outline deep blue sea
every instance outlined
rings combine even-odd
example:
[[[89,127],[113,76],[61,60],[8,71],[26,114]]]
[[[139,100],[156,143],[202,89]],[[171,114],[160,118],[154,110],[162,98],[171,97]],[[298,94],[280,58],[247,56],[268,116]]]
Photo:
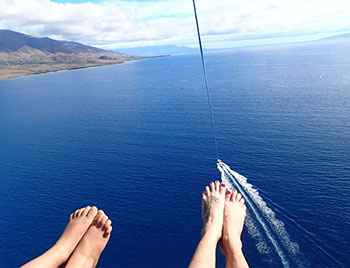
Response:
[[[70,213],[76,209],[88,205],[95,205],[104,210],[114,222],[112,237],[100,260],[99,267],[186,267],[200,238],[201,224],[200,208],[202,191],[207,183],[221,177],[216,167],[216,155],[199,54],[194,54],[142,60],[116,65],[52,73],[0,81],[0,99],[1,257],[1,267],[17,267],[41,253],[56,241],[66,224]],[[246,177],[283,224],[292,241],[298,244],[306,267],[350,267],[350,43],[333,43],[327,42],[225,50],[207,53],[206,59],[219,147],[219,157],[233,169]],[[245,229],[243,234],[244,252],[251,267],[281,267],[273,254],[259,254],[255,241]],[[224,266],[223,258],[218,252],[218,266]]]

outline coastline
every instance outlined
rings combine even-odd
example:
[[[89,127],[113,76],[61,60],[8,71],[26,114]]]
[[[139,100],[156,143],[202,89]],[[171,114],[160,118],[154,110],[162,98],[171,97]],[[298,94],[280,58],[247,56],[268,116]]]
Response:
[[[95,67],[119,64],[137,60],[147,59],[163,57],[167,57],[171,55],[159,55],[161,56],[142,57],[138,57],[128,58],[124,60],[110,61],[106,61],[97,63],[85,64],[71,64],[67,63],[67,64],[63,63],[57,64],[33,64],[11,65],[0,65],[0,81],[5,80],[23,77],[31,75],[43,74],[48,73],[52,73],[60,71],[65,71]]]
[[[0,70],[0,81],[5,80],[17,78],[32,75],[43,74],[48,73],[52,73],[61,71],[65,71],[78,69],[82,69],[86,68],[103,66],[107,65],[120,64],[131,60],[125,60],[127,61],[109,63],[99,64],[74,65],[73,66],[68,64],[55,64],[47,66],[46,64],[34,65],[29,65],[11,66],[9,69],[9,66],[6,66],[7,69],[3,74]],[[4,66],[0,66],[1,70]],[[26,68],[26,67],[30,67],[31,68]]]

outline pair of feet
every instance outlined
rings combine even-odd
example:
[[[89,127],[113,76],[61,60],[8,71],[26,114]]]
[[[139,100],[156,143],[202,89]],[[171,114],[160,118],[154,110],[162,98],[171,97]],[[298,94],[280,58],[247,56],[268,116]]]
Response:
[[[42,267],[53,268],[61,267],[63,265],[68,268],[72,267],[77,268],[82,267],[91,268],[96,267],[98,260],[108,241],[112,230],[112,223],[102,210],[99,210],[95,207],[88,206],[77,210],[70,215],[69,221],[64,231],[59,239],[53,247],[40,256],[21,267],[22,268]]]
[[[243,229],[244,221],[246,214],[246,207],[244,204],[244,200],[241,195],[236,190],[228,191],[223,183],[220,184],[218,180],[210,183],[210,186],[206,186],[202,196],[202,218],[203,222],[202,237],[208,234],[214,236],[217,242],[221,239],[220,248],[221,252],[226,256],[226,259],[234,255],[242,250],[241,234]]]

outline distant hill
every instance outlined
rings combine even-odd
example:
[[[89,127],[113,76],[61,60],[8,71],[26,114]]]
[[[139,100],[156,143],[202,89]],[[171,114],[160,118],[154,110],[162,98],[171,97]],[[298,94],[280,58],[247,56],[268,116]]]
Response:
[[[31,48],[39,50],[44,52],[55,53],[59,53],[59,52],[68,54],[72,53],[91,52],[103,52],[103,50],[89,46],[84,45],[76,42],[58,41],[51,39],[47,37],[42,38],[38,38],[20,33],[8,30],[0,30],[0,51],[5,52],[12,52],[17,51],[25,46]]]
[[[51,71],[80,68],[120,63],[138,58],[133,56],[112,51],[105,50],[85,45],[76,42],[60,41],[54,40],[47,37],[39,38],[8,30],[0,30],[0,79],[8,78],[30,74],[41,73]]]
[[[323,41],[330,40],[349,40],[350,42],[350,33],[346,33],[346,34],[337,35],[324,38],[320,39],[321,40],[325,40]]]
[[[171,55],[185,53],[191,53],[198,52],[198,48],[192,48],[184,46],[166,45],[162,46],[152,46],[144,47],[128,48],[124,48],[118,49],[118,51],[124,53],[133,55],[144,56],[152,56],[167,55]]]

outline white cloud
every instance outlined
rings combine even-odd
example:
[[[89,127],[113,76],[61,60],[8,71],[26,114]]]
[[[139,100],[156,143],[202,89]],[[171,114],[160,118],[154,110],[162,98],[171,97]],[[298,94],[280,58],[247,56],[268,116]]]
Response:
[[[168,0],[151,2],[123,1],[119,0],[94,3],[65,4],[53,2],[49,0],[0,0],[0,28],[10,29],[36,36],[47,36],[58,39],[69,40],[98,45],[105,48],[168,44],[187,45],[196,43],[196,36],[192,4],[192,0]],[[203,37],[208,46],[213,46],[225,41],[287,36],[296,35],[307,35],[323,33],[344,32],[350,30],[350,0],[250,0],[220,0],[216,1],[208,0],[196,0]]]

